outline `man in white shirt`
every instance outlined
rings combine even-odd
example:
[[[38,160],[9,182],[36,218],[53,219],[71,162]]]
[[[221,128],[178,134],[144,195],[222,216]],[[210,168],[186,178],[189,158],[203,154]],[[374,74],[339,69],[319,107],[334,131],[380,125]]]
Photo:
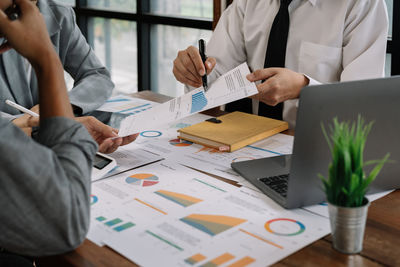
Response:
[[[280,6],[280,0],[235,0],[222,15],[220,20],[207,47],[207,53],[209,57],[206,62],[209,84],[223,74],[243,62],[247,62],[253,72],[247,78],[258,83],[259,94],[253,98],[253,113],[258,114],[258,106],[260,101],[273,106],[284,101],[283,114],[283,119],[289,122],[291,129],[295,126],[298,98],[302,87],[314,84],[383,77],[384,71],[388,26],[387,10],[384,0],[337,0],[333,1],[321,0],[292,0],[289,6],[290,23],[286,51],[285,68],[269,68],[263,69],[269,35],[272,24]],[[174,74],[177,80],[191,87],[201,87],[201,76],[206,72],[196,47],[190,47],[185,50],[179,52],[174,64]]]

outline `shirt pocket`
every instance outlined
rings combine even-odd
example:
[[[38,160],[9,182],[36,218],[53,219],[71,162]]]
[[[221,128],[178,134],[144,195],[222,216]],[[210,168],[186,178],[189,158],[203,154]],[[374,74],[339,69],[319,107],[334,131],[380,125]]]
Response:
[[[300,48],[299,61],[299,72],[305,74],[318,81],[323,83],[330,82],[339,81],[342,70],[342,48],[340,48],[322,45],[305,41],[303,41]]]

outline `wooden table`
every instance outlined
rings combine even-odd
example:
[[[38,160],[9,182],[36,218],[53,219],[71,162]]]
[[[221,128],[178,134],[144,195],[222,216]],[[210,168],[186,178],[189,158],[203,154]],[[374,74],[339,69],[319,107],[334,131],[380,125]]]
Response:
[[[322,266],[326,267],[331,266],[400,266],[400,190],[398,190],[372,203],[369,209],[364,242],[364,249],[360,254],[352,255],[341,254],[332,248],[331,236],[329,235],[317,241],[303,249],[278,262],[275,266]],[[37,260],[37,266],[55,266],[59,267],[68,266],[138,266],[107,247],[99,247],[90,241],[86,239],[83,244],[74,251],[61,255],[43,258]],[[167,101],[171,98],[166,96],[153,93],[149,91],[145,91],[134,94],[133,96],[157,102],[163,102]],[[224,113],[217,110],[212,110],[205,113],[213,116],[217,116]],[[290,135],[294,132],[286,132]]]

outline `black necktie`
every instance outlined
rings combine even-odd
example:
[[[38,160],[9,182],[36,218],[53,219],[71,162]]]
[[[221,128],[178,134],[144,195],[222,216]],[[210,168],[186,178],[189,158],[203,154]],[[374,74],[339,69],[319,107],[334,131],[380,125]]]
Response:
[[[288,6],[292,0],[281,0],[281,4],[278,12],[273,22],[270,33],[264,65],[264,68],[273,67],[285,67],[285,58],[289,26],[289,17]],[[282,120],[283,102],[275,106],[270,106],[260,102],[259,105],[259,115],[281,120]],[[252,102],[250,98],[246,98],[226,105],[226,110],[230,112],[235,111],[241,111],[249,113],[252,113]]]

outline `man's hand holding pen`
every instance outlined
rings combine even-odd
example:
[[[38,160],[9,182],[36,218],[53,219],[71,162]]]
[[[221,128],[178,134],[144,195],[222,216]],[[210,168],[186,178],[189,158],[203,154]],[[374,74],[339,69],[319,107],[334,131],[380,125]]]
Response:
[[[193,46],[191,46],[186,49],[178,52],[177,58],[174,60],[174,64],[173,73],[177,80],[184,84],[197,88],[203,86],[203,76],[210,74],[214,68],[216,64],[216,59],[211,57],[206,58],[204,53],[205,60],[203,64],[203,62],[199,49]]]

